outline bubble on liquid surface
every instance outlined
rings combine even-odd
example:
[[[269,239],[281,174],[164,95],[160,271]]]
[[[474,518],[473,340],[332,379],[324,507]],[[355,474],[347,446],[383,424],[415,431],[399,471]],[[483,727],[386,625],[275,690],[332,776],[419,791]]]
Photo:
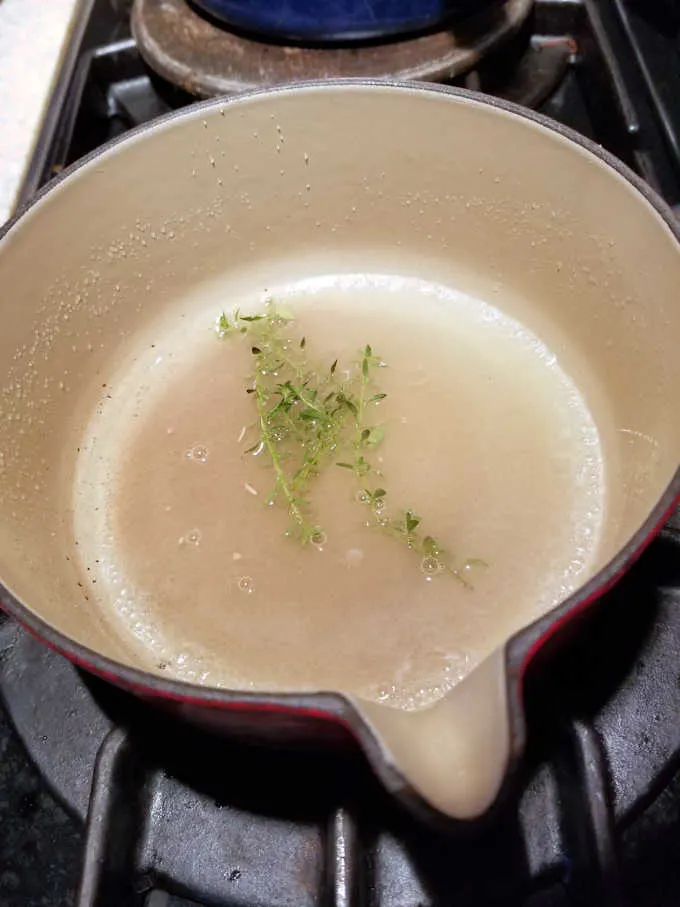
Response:
[[[245,594],[252,594],[254,587],[253,579],[249,576],[241,576],[238,581],[238,589]]]
[[[208,449],[204,445],[198,444],[186,452],[186,458],[195,462],[205,463],[207,461],[209,453]]]
[[[322,550],[327,541],[327,534],[322,530],[318,530],[313,533],[310,541],[312,545],[320,550]]]
[[[271,435],[274,440],[278,442],[284,441],[288,435],[288,429],[284,426],[277,426],[271,430]]]
[[[389,686],[381,687],[378,691],[376,696],[377,702],[387,702],[393,697],[396,692],[396,685],[391,685]]]
[[[427,576],[434,576],[442,570],[442,566],[439,560],[433,556],[425,556],[421,562],[421,571]]]
[[[196,547],[200,545],[202,535],[199,529],[193,529],[179,538],[178,543],[181,546],[190,545]]]

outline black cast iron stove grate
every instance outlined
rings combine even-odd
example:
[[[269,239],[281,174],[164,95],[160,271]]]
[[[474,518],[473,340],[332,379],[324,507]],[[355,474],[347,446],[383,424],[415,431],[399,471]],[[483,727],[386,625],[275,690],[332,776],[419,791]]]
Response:
[[[680,740],[680,519],[676,515],[626,578],[607,598],[582,635],[529,683],[530,746],[516,793],[484,825],[453,836],[418,825],[389,800],[357,753],[313,755],[269,752],[209,739],[190,729],[179,731],[147,707],[87,676],[0,616],[0,698],[32,762],[0,712],[0,907],[175,907],[192,904],[240,907],[482,907],[497,905],[544,907],[639,905],[669,907],[680,902]],[[614,0],[538,0],[522,44],[493,58],[458,82],[517,96],[602,143],[645,177],[673,204],[680,204],[680,101],[672,88],[680,79],[680,14],[672,0],[646,4]],[[129,33],[126,1],[87,0],[24,187],[25,200],[67,164],[111,138],[188,100],[157,81],[143,66]],[[70,816],[53,801],[51,793],[67,806]]]

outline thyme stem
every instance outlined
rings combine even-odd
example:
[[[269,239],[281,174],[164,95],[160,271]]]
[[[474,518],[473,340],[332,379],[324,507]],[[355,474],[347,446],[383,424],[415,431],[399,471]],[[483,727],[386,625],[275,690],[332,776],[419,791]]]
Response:
[[[289,486],[287,477],[282,467],[278,452],[274,443],[268,426],[266,410],[266,399],[259,382],[256,377],[255,388],[255,394],[262,440],[269,456],[276,476],[276,486],[269,499],[274,500],[277,488],[282,491],[287,502],[289,513],[298,526],[304,527],[306,521]]]

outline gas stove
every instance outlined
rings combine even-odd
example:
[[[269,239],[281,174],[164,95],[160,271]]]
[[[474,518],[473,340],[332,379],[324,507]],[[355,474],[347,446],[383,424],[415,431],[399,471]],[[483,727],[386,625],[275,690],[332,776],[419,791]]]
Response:
[[[388,799],[358,753],[275,753],[208,738],[187,728],[179,738],[161,715],[71,666],[7,619],[0,617],[0,907],[209,907],[436,907],[502,905],[561,907],[572,905],[676,907],[680,897],[680,514],[674,516],[628,576],[609,594],[585,633],[529,682],[529,749],[515,795],[485,822],[465,833],[445,833],[419,825]],[[517,0],[480,4],[483,12],[446,25],[447,29],[332,46],[289,44],[231,29],[183,0],[88,0],[82,8],[22,191],[25,201],[64,167],[119,134],[197,98],[298,79],[342,74],[423,78],[471,87],[530,105],[593,138],[623,159],[675,205],[680,205],[680,6],[672,0]]]

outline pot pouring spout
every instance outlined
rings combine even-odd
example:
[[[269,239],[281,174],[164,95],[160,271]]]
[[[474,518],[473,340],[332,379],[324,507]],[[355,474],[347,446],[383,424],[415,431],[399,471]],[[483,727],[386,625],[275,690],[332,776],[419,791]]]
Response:
[[[498,649],[440,700],[430,707],[415,711],[403,711],[363,701],[356,704],[375,736],[380,747],[382,765],[373,766],[383,776],[386,766],[396,771],[431,807],[454,819],[472,819],[482,815],[495,801],[504,780],[511,757],[511,730],[503,649]]]

